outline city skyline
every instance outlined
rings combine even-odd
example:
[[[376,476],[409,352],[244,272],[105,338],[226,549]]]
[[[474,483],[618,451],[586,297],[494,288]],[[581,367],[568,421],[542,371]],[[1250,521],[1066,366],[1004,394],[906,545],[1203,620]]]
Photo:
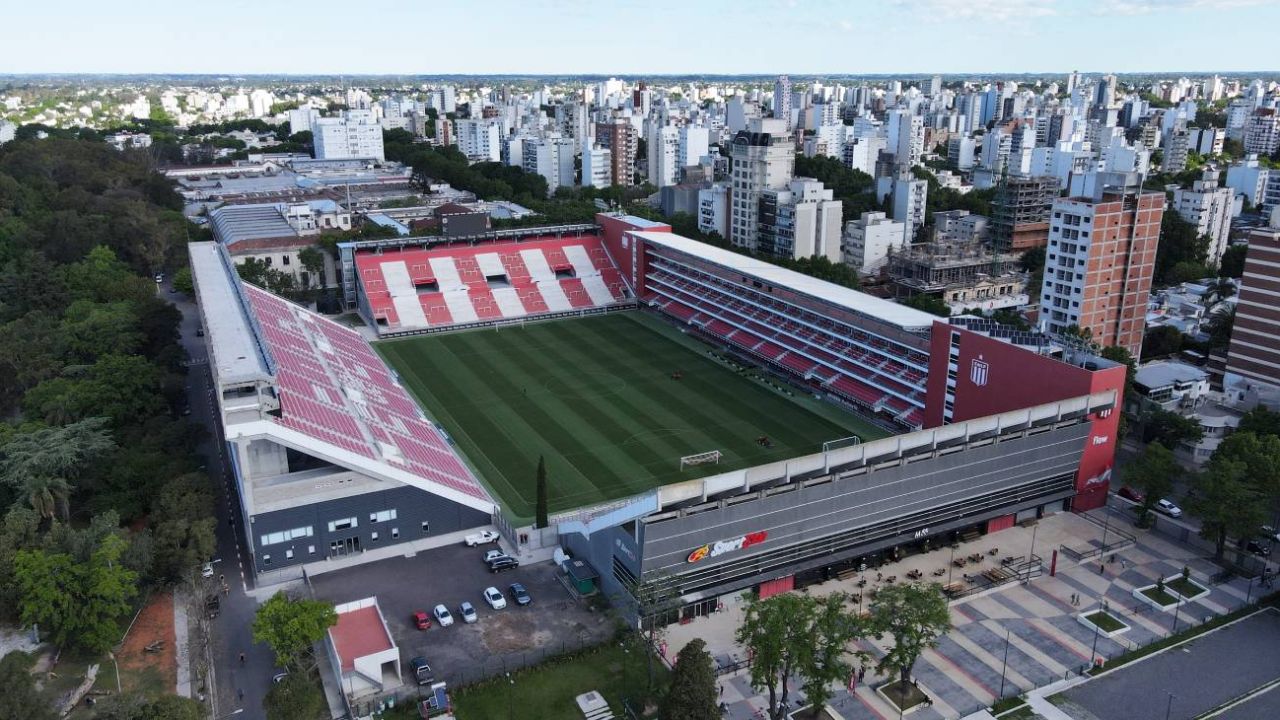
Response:
[[[10,9],[7,20],[28,31],[10,38],[0,50],[0,68],[19,74],[370,74],[383,75],[590,74],[657,75],[706,73],[752,75],[786,71],[799,75],[919,73],[974,74],[1014,69],[1030,74],[1070,71],[1134,73],[1185,70],[1265,72],[1275,69],[1267,29],[1280,22],[1280,4],[1271,0],[1134,0],[1108,3],[1092,0],[930,0],[870,4],[796,0],[685,4],[669,1],[604,5],[552,0],[516,4],[500,3],[480,16],[468,5],[410,6],[384,1],[360,7],[370,33],[354,32],[349,6],[329,0],[310,4],[306,15],[290,24],[258,5],[235,2],[215,17],[173,18],[170,7],[146,1],[126,15],[110,7],[74,0],[56,7],[31,5]],[[1229,27],[1233,42],[1214,46],[1211,56],[1188,55],[1187,48],[1206,45],[1200,30],[1206,26]],[[377,41],[361,53],[335,50],[342,37]],[[766,31],[757,38],[723,30],[730,19],[741,31],[753,24]],[[1077,66],[1064,67],[1066,49]]]

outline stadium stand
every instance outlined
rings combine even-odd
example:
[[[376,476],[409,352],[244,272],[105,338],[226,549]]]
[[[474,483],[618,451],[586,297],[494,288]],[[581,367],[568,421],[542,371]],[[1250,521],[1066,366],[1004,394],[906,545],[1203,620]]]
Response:
[[[252,285],[243,286],[267,351],[274,360],[279,414],[267,415],[270,421],[297,431],[313,439],[389,465],[478,499],[489,500],[488,494],[452,449],[444,437],[423,415],[362,335]]]
[[[814,296],[803,304],[797,299],[785,299],[775,290],[786,289],[789,277],[777,273],[766,283],[742,274],[742,269],[725,264],[716,248],[694,246],[674,235],[645,234],[663,241],[646,242],[644,283],[641,298],[642,302],[697,330],[717,343],[724,344],[816,388],[821,389],[874,414],[882,414],[907,427],[920,427],[924,419],[928,350],[920,341],[919,327],[933,318],[900,313],[901,328],[879,317],[866,322],[837,303]],[[857,302],[884,302],[864,295]],[[797,288],[813,281],[806,278]]]
[[[382,334],[431,329],[608,306],[629,300],[633,295],[597,236],[584,235],[568,238],[541,237],[477,244],[359,251],[354,258],[361,290],[362,310]]]

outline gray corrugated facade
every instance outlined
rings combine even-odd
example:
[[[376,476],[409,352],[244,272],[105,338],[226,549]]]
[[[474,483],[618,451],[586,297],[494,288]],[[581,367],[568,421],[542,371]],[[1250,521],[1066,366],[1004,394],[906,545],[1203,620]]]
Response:
[[[365,551],[487,525],[491,520],[489,515],[411,486],[401,485],[378,491],[255,515],[251,519],[250,529],[256,573],[268,572],[300,563],[319,561],[331,556],[331,543],[340,543],[346,553],[348,540],[358,539],[359,550],[351,543],[352,552]],[[313,534],[267,545],[262,544],[265,535],[310,527]],[[355,517],[356,524],[348,529],[330,531],[329,523]],[[376,513],[395,510],[396,518],[375,522],[371,519]]]
[[[904,459],[884,458],[865,467],[702,503],[675,511],[657,513],[625,526],[569,539],[570,548],[597,566],[607,595],[624,596],[638,576],[647,584],[668,584],[685,603],[728,593],[779,577],[829,565],[1031,508],[1057,503],[1074,495],[1074,478],[1089,430],[1088,422],[1079,421],[1018,432],[969,444],[931,450]],[[690,562],[690,554],[700,547],[764,532],[764,539],[750,547]]]

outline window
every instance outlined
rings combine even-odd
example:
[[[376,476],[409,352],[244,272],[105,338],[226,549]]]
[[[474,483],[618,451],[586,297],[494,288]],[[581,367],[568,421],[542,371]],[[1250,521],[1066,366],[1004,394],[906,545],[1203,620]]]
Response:
[[[282,258],[282,265],[286,266],[290,265],[290,257],[287,255],[283,255]]]
[[[358,527],[358,519],[354,517],[347,518],[328,522],[328,530],[331,532]]]
[[[383,522],[396,519],[397,517],[397,511],[394,509],[371,513],[370,516],[370,522],[372,523]]]
[[[271,564],[271,556],[268,554],[264,555],[263,556],[263,561],[264,565],[267,565]]]
[[[294,553],[292,549],[288,549],[285,553],[285,557],[288,561],[288,559],[292,559],[294,557]]]
[[[429,522],[423,521],[421,524],[421,530],[423,534],[429,534]]]
[[[261,545],[264,546],[286,542],[298,538],[309,537],[313,536],[313,528],[310,526],[283,531],[265,534],[260,536]]]
[[[393,527],[391,530],[391,537],[394,539],[398,539],[400,534],[398,528]]]
[[[316,550],[314,545],[308,545],[308,554],[315,554]]]
[[[371,540],[376,542],[379,538],[379,532],[375,531],[371,533]]]

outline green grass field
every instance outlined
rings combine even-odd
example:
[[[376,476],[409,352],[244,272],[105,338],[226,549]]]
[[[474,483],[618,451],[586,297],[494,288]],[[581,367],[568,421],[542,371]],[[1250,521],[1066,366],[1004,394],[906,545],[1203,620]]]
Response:
[[[807,397],[788,397],[753,378],[738,373],[706,354],[712,348],[641,312],[625,313],[388,341],[376,346],[427,410],[444,426],[499,500],[516,516],[530,519],[534,515],[536,465],[540,455],[546,457],[551,511],[565,510],[634,494],[665,484],[820,451],[823,442],[856,434],[868,441],[888,433],[832,405]],[[680,471],[680,457],[720,449],[722,461]],[[756,440],[765,434],[773,447],[761,447]],[[683,379],[670,378],[679,369]]]

